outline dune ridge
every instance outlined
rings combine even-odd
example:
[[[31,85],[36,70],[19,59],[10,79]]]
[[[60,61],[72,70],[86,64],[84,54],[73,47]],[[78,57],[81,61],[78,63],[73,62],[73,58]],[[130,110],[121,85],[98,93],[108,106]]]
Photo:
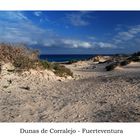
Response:
[[[132,62],[129,64],[120,68],[121,67],[117,67],[112,71],[106,71],[105,68],[108,63],[103,63],[95,62],[91,59],[92,60],[80,61],[67,65],[68,64],[63,64],[73,72],[74,76],[73,78],[64,78],[57,76],[51,71],[46,70],[42,71],[31,70],[26,72],[23,72],[20,76],[12,71],[13,67],[12,65],[8,64],[1,70],[0,81],[0,121],[3,122],[139,122],[140,120],[140,62]]]

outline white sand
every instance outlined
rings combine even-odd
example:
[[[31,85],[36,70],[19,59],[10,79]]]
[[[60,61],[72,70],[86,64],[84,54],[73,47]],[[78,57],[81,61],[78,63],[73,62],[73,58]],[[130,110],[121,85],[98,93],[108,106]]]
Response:
[[[52,72],[47,71],[39,72],[33,71],[24,73],[21,77],[11,72],[2,73],[0,79],[0,121],[3,122],[103,122],[107,121],[114,122],[140,122],[140,63],[132,63],[122,68],[117,67],[114,71],[108,72],[105,71],[105,63],[101,64],[93,63],[90,59],[90,61],[79,62],[71,65],[67,65],[74,73],[74,79],[63,79],[54,75]]]

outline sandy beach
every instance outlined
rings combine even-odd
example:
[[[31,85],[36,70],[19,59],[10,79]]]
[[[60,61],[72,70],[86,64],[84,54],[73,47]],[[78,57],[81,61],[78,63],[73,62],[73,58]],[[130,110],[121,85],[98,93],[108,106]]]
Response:
[[[64,65],[73,71],[74,77],[62,78],[57,76],[52,72],[47,70],[45,71],[39,71],[31,70],[27,72],[22,73],[21,75],[11,72],[12,66],[8,66],[11,64],[4,65],[0,77],[0,122],[140,122],[140,62],[133,62],[123,67],[118,67],[111,71],[106,71],[105,69],[106,63],[97,63],[90,60],[85,61],[81,61],[68,65]]]

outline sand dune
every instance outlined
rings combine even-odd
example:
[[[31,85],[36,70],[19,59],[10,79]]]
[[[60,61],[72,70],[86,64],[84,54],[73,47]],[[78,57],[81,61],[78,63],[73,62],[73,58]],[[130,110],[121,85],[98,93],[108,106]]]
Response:
[[[88,61],[84,61],[65,66],[72,70],[74,74],[74,79],[64,79],[57,77],[52,73],[47,71],[44,73],[34,71],[25,73],[21,76],[16,75],[10,72],[1,74],[0,87],[0,121],[3,122],[140,122],[140,63],[132,63],[122,68],[116,68],[115,70],[107,72],[105,69],[106,63],[98,64],[90,60]]]

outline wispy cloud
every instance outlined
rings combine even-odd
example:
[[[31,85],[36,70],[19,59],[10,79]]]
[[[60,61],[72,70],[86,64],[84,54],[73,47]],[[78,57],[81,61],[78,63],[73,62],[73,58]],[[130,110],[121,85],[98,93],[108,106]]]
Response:
[[[17,12],[0,12],[0,31],[0,41],[3,42],[23,42],[29,44],[34,44],[44,42],[49,35],[50,38],[51,34],[51,31],[46,29],[46,30],[43,29],[34,24],[23,12],[19,12],[15,11]]]
[[[88,12],[74,12],[76,13],[71,13],[66,15],[66,17],[70,22],[73,26],[86,26],[90,24],[90,23],[89,19],[91,18]]]
[[[57,39],[48,39],[45,43],[44,41],[44,46],[51,47],[56,46],[60,47],[59,46],[67,48],[92,48],[93,46],[93,44],[91,42],[79,40],[70,39],[66,39],[62,38],[64,39],[59,38]]]
[[[137,26],[129,27],[129,29],[125,31],[119,31],[116,36],[115,35],[113,39],[116,44],[122,43],[126,43],[125,42],[130,40],[136,37],[140,32],[140,25],[135,25]]]
[[[46,29],[44,30],[43,28],[39,27],[35,24],[26,16],[25,16],[24,12],[0,12],[0,18],[4,20],[0,20],[0,37],[1,35],[0,41],[3,42],[22,42],[31,45],[39,44],[45,47],[55,47],[53,46],[68,48],[81,48],[85,49],[94,48],[113,48],[116,46],[112,44],[107,42],[95,42],[92,36],[92,39],[88,41],[86,40],[76,39],[66,38],[55,36],[51,31]],[[88,24],[87,22],[83,20],[83,15],[84,15],[88,14],[84,12],[79,12],[75,14],[77,15],[72,15],[69,17],[75,18],[75,17],[72,16],[76,16],[76,22],[74,25],[79,25],[84,26]],[[42,13],[38,12],[34,12],[35,15],[38,16]]]
[[[88,36],[88,39],[91,40],[95,40],[97,38],[94,36]]]
[[[1,15],[0,16],[4,18],[5,19],[13,20],[14,21],[22,20],[26,21],[24,20],[28,21],[28,18],[22,13],[24,12],[16,11],[8,11],[4,12],[1,12]]]
[[[101,48],[105,48],[108,49],[106,48],[110,49],[114,49],[118,47],[115,45],[116,44],[105,42],[97,42],[95,43],[96,47]]]
[[[67,39],[63,39],[62,42],[66,45],[68,45],[73,48],[91,48],[93,45],[91,42],[78,40]]]
[[[98,49],[102,50],[103,49],[108,50],[119,49],[123,47],[130,46],[130,43],[128,43],[129,40],[133,40],[131,42],[132,46],[139,43],[140,41],[139,42],[140,25],[132,26],[128,28],[125,30],[120,29],[116,30],[114,36],[111,37],[113,38],[105,39],[103,40],[91,35],[91,36],[86,35],[86,37],[84,38],[74,38],[71,36],[63,37],[58,31],[58,35],[51,30],[51,28],[47,29],[47,27],[45,28],[41,27],[37,24],[23,12],[18,11],[14,12],[13,12],[7,11],[9,12],[0,12],[0,42],[13,42],[17,43],[22,42],[31,45],[40,45],[43,47],[53,47],[62,48],[67,49],[65,48],[80,49]],[[88,12],[77,12],[73,13],[68,13],[67,17],[73,26],[85,26],[89,25],[88,18],[90,18],[90,16]],[[38,15],[42,13],[36,13],[36,16],[40,16]],[[38,18],[42,18],[41,16]],[[71,25],[67,25],[68,27]]]
[[[98,42],[88,41],[80,40],[72,39],[68,39],[62,38],[64,39],[59,38],[57,39],[50,39],[45,42],[44,41],[44,46],[49,47],[55,47],[53,46],[57,47],[62,46],[60,47],[69,48],[73,48],[77,49],[75,48],[91,49],[99,48],[102,49],[113,49],[117,48],[117,46],[111,43],[105,42]]]
[[[38,11],[34,12],[34,15],[38,17],[39,17],[43,14],[42,13],[41,11]]]

